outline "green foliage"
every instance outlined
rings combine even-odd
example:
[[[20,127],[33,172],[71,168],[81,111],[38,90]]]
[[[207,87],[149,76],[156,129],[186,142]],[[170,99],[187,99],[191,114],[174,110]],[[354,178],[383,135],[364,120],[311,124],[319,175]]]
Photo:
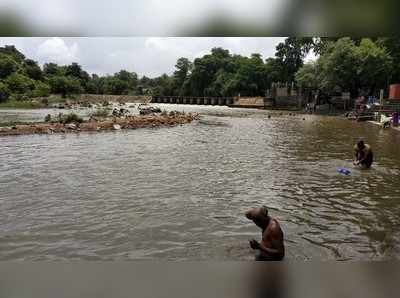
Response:
[[[0,55],[3,54],[10,57],[11,58],[18,63],[22,63],[25,58],[25,56],[14,47],[16,46],[10,45],[5,45],[4,47],[0,47]]]
[[[185,92],[186,85],[185,87],[185,82],[188,78],[192,69],[193,65],[190,61],[189,59],[183,57],[178,59],[176,64],[175,66],[176,70],[174,71],[173,80],[173,87],[175,91],[175,95],[183,95],[187,92]]]
[[[191,61],[184,57],[178,58],[172,75],[164,74],[156,78],[140,77],[135,73],[124,70],[108,76],[89,75],[78,63],[62,66],[52,63],[45,63],[42,71],[36,61],[28,59],[13,46],[0,47],[0,100],[24,100],[33,97],[46,97],[51,93],[60,95],[64,98],[78,95],[84,92],[93,94],[138,95],[218,96],[264,96],[271,87],[272,83],[290,83],[295,81],[300,88],[319,89],[327,93],[334,91],[350,91],[354,97],[360,92],[373,93],[380,88],[387,88],[389,83],[400,83],[400,37],[364,39],[358,38],[321,37],[317,38],[305,37],[289,37],[283,42],[277,45],[275,56],[264,60],[260,54],[253,54],[249,57],[233,54],[222,48],[213,48],[210,53]],[[311,49],[319,56],[316,62],[304,64],[304,59]]]
[[[20,109],[36,109],[45,107],[39,102],[27,99],[25,95],[23,99],[19,98],[17,99],[19,100],[15,99],[15,95],[11,95],[7,101],[1,102],[0,103],[0,108]]]
[[[317,89],[321,88],[319,73],[320,75],[320,71],[319,67],[318,62],[310,62],[306,64],[305,64],[296,72],[295,76],[295,80],[298,86],[302,88]]]
[[[60,113],[58,116],[58,122],[66,124],[71,123],[82,123],[83,121],[83,120],[80,116],[75,113],[64,114]]]
[[[50,114],[48,114],[47,116],[46,114],[44,121],[47,122],[51,122],[52,118]]]
[[[138,78],[137,74],[133,72],[129,72],[125,70],[121,70],[121,71],[115,74],[114,75],[115,78],[119,80],[123,81],[127,83],[127,88],[130,92],[130,90],[135,90],[138,82]]]
[[[3,83],[0,80],[0,102],[6,101],[9,97],[10,95],[10,91],[7,86],[7,85]]]
[[[385,49],[386,53],[389,54],[392,60],[392,71],[390,75],[389,82],[390,83],[399,83],[400,81],[400,38],[398,37],[383,37],[377,39],[376,44],[381,48]]]
[[[0,79],[3,79],[7,77],[13,73],[17,70],[17,63],[10,57],[3,54],[0,54]]]
[[[35,81],[35,88],[32,92],[32,97],[47,97],[50,95],[51,91],[51,87],[47,84],[40,81]]]
[[[117,78],[118,77],[110,77],[105,80],[104,89],[104,93],[107,94],[121,95],[129,93],[128,92],[129,86],[128,82]]]
[[[14,94],[22,95],[27,93],[34,89],[35,85],[33,80],[26,76],[18,73],[13,73],[4,80],[7,85],[8,89]]]
[[[34,61],[30,59],[26,59],[24,64],[24,68],[27,75],[29,77],[34,80],[42,80],[43,76],[42,71],[38,64]]]
[[[358,95],[360,90],[364,93],[371,94],[378,88],[385,88],[389,79],[392,69],[392,59],[385,49],[370,39],[366,39],[354,40],[350,38],[341,38],[334,42],[329,42],[324,49],[323,53],[315,64],[306,65],[296,73],[296,80],[298,84],[310,88],[321,89],[328,92],[333,91],[350,91],[353,97]]]
[[[279,44],[276,48],[276,57],[280,61],[282,66],[281,71],[282,71],[281,76],[284,82],[290,82],[294,81],[295,74],[300,68],[303,64],[304,58],[313,46],[313,38],[288,37],[284,42]]]
[[[64,97],[68,96],[66,95],[80,94],[83,90],[81,85],[79,79],[73,77],[61,76],[54,76],[49,79],[49,83],[51,90],[52,93],[60,94]]]
[[[105,118],[109,116],[111,111],[111,109],[109,108],[100,108],[95,111],[90,113],[89,116],[96,117],[101,117]]]
[[[336,43],[331,45],[324,55],[320,57],[321,68],[321,87],[328,90],[331,89],[335,89],[345,91],[350,91],[354,94],[356,91],[358,84],[358,79],[357,72],[359,65],[358,66],[359,61],[356,52],[356,44],[349,38],[341,38]]]
[[[390,74],[392,71],[392,59],[385,49],[380,47],[370,39],[364,37],[361,41],[359,46],[355,50],[356,55],[358,60],[358,73],[360,85],[360,88],[364,90],[369,94],[373,93],[376,88],[381,88],[386,85],[389,79]]]
[[[46,77],[57,76],[64,76],[65,74],[65,69],[61,67],[54,63],[45,63],[43,67],[43,73]]]

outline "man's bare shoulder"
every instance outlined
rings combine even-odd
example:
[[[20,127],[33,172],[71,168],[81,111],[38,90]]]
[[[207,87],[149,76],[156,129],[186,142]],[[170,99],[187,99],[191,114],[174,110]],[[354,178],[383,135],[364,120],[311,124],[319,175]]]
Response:
[[[273,218],[272,217],[268,226],[268,228],[269,232],[276,233],[282,233],[281,227],[277,219]]]

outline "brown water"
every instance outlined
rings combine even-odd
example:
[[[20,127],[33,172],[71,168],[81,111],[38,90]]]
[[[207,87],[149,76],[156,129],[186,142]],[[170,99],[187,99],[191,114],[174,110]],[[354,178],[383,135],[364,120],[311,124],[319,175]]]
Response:
[[[141,259],[196,260],[251,260],[253,255],[247,244],[248,239],[260,237],[260,231],[243,217],[244,211],[253,206],[267,205],[271,208],[270,213],[281,222],[285,235],[288,260],[374,260],[399,258],[400,249],[400,132],[385,130],[368,123],[357,123],[337,118],[310,116],[274,116],[269,120],[265,111],[205,107],[169,106],[169,109],[200,111],[203,115],[201,120],[191,124],[172,128],[145,129],[92,134],[3,137],[0,141],[0,260],[118,260]],[[372,169],[363,171],[353,167],[351,163],[352,145],[358,137],[364,137],[374,150],[377,159]],[[352,171],[348,177],[337,174],[337,167],[347,167]]]

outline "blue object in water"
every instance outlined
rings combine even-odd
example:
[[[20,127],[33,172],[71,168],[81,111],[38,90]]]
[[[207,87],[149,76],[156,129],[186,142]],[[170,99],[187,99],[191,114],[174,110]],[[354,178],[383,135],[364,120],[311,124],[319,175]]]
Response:
[[[351,173],[350,170],[349,170],[345,168],[339,168],[337,169],[338,173],[339,173],[343,175],[349,175]]]

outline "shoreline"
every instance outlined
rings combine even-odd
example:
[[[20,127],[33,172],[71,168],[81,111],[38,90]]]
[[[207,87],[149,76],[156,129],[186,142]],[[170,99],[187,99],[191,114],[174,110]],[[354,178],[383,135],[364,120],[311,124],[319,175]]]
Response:
[[[381,127],[382,129],[382,124],[379,122],[371,120],[367,121],[367,122]],[[388,127],[396,131],[399,131],[400,133],[400,126],[395,127],[393,126]]]
[[[30,124],[24,124],[5,127],[0,127],[0,137],[5,136],[30,135],[37,134],[77,133],[82,132],[93,132],[108,131],[126,129],[131,129],[155,127],[170,127],[190,123],[195,120],[199,120],[199,115],[192,113],[171,112],[168,114],[156,114],[137,116],[115,117],[99,118],[101,117],[93,117],[89,120],[81,123],[74,122],[63,124],[65,123],[55,122],[50,123],[44,122],[37,122]]]

